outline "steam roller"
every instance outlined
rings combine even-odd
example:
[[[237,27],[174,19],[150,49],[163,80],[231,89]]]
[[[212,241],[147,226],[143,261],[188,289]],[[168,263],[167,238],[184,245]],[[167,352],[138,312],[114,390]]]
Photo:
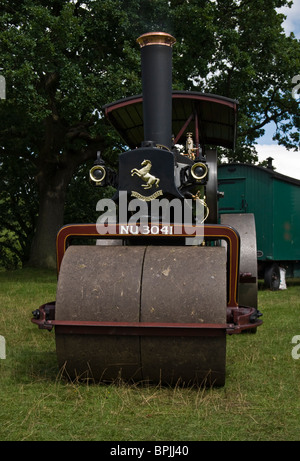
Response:
[[[106,166],[99,151],[88,176],[95,187],[114,186],[116,191],[111,200],[99,202],[96,209],[102,212],[96,223],[66,225],[57,234],[57,258],[58,280],[56,301],[45,304],[34,311],[32,321],[42,329],[55,330],[58,366],[68,378],[110,383],[120,379],[129,382],[221,386],[225,384],[226,366],[226,335],[255,330],[262,323],[257,306],[256,239],[254,216],[224,217],[219,221],[218,201],[222,198],[217,189],[217,152],[213,145],[234,149],[238,102],[221,96],[192,92],[172,91],[172,49],[176,39],[164,32],[150,32],[137,38],[141,51],[143,94],[117,101],[103,107],[107,120],[119,133],[130,150],[120,154],[118,172]],[[97,240],[97,245],[81,244],[84,238]]]

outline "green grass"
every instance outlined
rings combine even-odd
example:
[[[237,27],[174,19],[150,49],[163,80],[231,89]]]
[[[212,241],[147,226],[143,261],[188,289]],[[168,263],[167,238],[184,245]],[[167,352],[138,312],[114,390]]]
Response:
[[[52,272],[25,269],[11,272],[0,272],[0,334],[6,338],[6,359],[0,360],[0,441],[166,441],[268,441],[299,440],[300,426],[300,361],[292,358],[292,337],[300,334],[300,283],[290,283],[286,291],[272,292],[260,289],[259,294],[259,307],[263,314],[264,323],[255,334],[235,335],[227,338],[227,377],[225,387],[217,389],[150,387],[124,385],[99,385],[72,383],[61,378],[56,361],[54,332],[41,331],[31,323],[31,312],[42,304],[55,299],[56,285],[56,275]]]

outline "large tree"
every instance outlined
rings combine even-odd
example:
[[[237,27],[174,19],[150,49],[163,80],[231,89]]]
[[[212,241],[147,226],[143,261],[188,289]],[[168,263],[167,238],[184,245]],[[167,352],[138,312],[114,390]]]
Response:
[[[82,1],[58,0],[3,0],[1,4],[0,33],[2,74],[6,77],[7,99],[0,101],[0,131],[2,167],[10,161],[19,169],[26,159],[34,167],[39,203],[38,217],[30,257],[31,264],[49,266],[55,265],[55,236],[63,221],[65,203],[68,186],[81,164],[96,156],[96,151],[100,149],[108,162],[115,162],[120,140],[103,121],[101,109],[103,104],[141,91],[139,53],[136,38],[141,34],[151,30],[163,30],[175,35],[173,83],[175,88],[215,93],[238,99],[240,103],[238,147],[236,153],[226,152],[230,158],[251,161],[255,160],[255,142],[270,121],[274,121],[277,127],[275,135],[278,141],[290,148],[299,148],[299,104],[292,96],[292,78],[299,73],[300,44],[292,35],[286,38],[282,27],[283,17],[275,9],[290,3],[285,0],[170,0],[88,0]]]
[[[31,159],[35,165],[35,175],[39,198],[38,217],[29,262],[34,265],[55,266],[55,235],[63,223],[64,207],[67,187],[79,166],[89,158],[96,158],[97,150],[106,151],[108,146],[113,145],[114,139],[100,119],[101,115],[99,111],[104,103],[115,98],[120,98],[134,90],[136,78],[132,76],[131,68],[138,68],[137,63],[132,64],[131,47],[127,42],[127,32],[130,28],[128,17],[115,1],[76,3],[68,1],[5,1],[1,21],[1,53],[7,89],[7,99],[1,103],[1,156],[9,156],[18,168],[23,167],[20,158]]]

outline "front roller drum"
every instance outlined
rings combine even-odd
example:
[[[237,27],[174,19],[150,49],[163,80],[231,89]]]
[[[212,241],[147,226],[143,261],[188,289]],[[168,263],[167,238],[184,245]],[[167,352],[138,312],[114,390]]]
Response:
[[[60,271],[57,292],[55,320],[85,322],[134,322],[162,324],[206,324],[215,325],[226,324],[226,258],[225,249],[221,247],[118,246],[112,247],[70,246],[66,252]],[[176,384],[193,384],[224,385],[225,379],[226,344],[226,329],[212,329],[210,335],[196,336],[175,336],[171,333],[161,336],[154,336],[150,334],[130,335],[120,335],[117,328],[114,334],[76,334],[76,328],[61,328],[57,325],[55,329],[58,361],[61,368],[70,379],[83,379],[90,378],[96,381],[112,382],[119,378],[125,381]]]

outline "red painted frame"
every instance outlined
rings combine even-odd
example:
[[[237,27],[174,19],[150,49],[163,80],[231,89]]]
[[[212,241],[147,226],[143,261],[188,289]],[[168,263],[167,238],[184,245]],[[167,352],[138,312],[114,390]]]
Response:
[[[52,330],[54,325],[57,334],[98,334],[103,335],[178,336],[217,336],[237,334],[250,329],[254,329],[263,323],[257,317],[255,308],[239,306],[237,300],[239,276],[239,265],[240,237],[236,230],[229,226],[223,225],[202,225],[197,228],[197,235],[195,226],[185,226],[181,234],[165,235],[159,233],[160,237],[168,238],[179,237],[190,237],[192,229],[196,235],[214,239],[225,239],[228,244],[228,289],[227,324],[148,323],[142,322],[123,322],[63,321],[55,320],[55,301],[45,304],[35,311],[32,321],[41,329]],[[72,224],[62,227],[57,236],[57,267],[58,273],[64,256],[71,238],[77,237],[98,238],[124,238],[124,234],[120,233],[120,224],[111,225],[107,227],[108,234],[98,234],[97,224]],[[146,237],[142,234],[126,234],[126,238],[133,238]],[[149,239],[158,237],[153,235]]]
[[[228,245],[229,268],[228,273],[229,282],[228,285],[228,307],[233,308],[238,308],[237,295],[238,290],[239,270],[240,238],[236,230],[229,226],[223,225],[203,225],[198,227],[196,232],[196,226],[186,226],[185,224],[181,234],[178,233],[170,235],[159,234],[159,237],[168,238],[189,237],[193,236],[192,232],[194,229],[194,235],[223,240],[227,241]],[[125,235],[120,233],[120,226],[123,224],[107,225],[107,234],[99,234],[96,224],[71,224],[65,226],[58,232],[56,244],[57,252],[57,271],[59,272],[62,260],[70,239],[75,237],[98,238],[136,238],[145,237],[144,234]],[[148,238],[157,238],[156,234]]]

